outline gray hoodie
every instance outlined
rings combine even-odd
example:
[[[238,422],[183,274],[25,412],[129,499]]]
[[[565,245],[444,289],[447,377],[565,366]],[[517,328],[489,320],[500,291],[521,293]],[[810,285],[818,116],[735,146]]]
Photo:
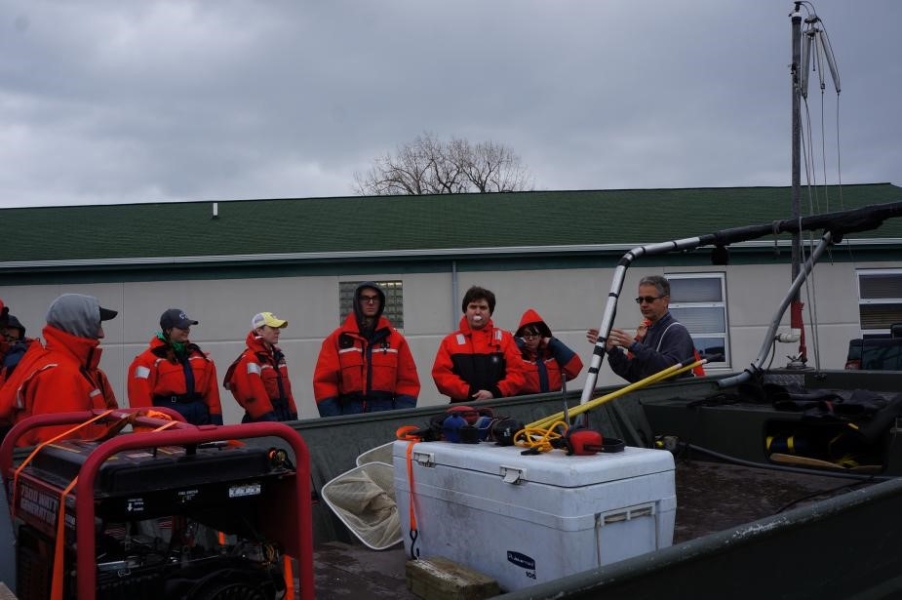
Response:
[[[46,317],[47,323],[58,329],[75,336],[92,339],[98,339],[102,321],[114,318],[118,313],[112,310],[102,308],[95,297],[86,295],[70,293],[61,295],[51,304]]]

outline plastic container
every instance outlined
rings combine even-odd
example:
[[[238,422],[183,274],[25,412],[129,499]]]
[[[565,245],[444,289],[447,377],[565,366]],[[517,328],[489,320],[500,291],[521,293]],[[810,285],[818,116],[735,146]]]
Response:
[[[413,450],[413,483],[418,533],[414,548],[415,556],[447,558],[495,578],[503,589],[512,591],[604,565],[672,545],[676,504],[673,456],[667,451],[627,447],[624,452],[586,456],[568,456],[562,451],[523,456],[519,447],[502,447],[487,443],[474,444],[418,443]],[[398,441],[394,443],[394,481],[405,551],[411,553],[409,508],[411,496],[407,472],[406,453],[409,442]]]

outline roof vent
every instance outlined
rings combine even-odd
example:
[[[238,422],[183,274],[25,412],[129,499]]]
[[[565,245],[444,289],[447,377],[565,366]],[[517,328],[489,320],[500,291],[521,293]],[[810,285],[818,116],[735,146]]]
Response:
[[[219,215],[218,208],[218,202],[213,202],[212,205],[212,217],[213,219],[217,219]]]

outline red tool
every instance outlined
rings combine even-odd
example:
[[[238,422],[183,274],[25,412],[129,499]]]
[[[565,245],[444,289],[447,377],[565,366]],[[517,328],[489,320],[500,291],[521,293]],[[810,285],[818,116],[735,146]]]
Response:
[[[592,430],[580,428],[568,430],[564,437],[568,455],[593,455],[603,451],[603,436],[599,432]]]

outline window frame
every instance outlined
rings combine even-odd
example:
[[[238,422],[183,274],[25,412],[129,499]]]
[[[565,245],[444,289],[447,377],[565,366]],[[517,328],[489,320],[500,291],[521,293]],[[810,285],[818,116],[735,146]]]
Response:
[[[663,275],[671,284],[671,297],[669,305],[670,311],[700,308],[711,309],[721,309],[723,313],[723,331],[716,333],[706,332],[702,333],[693,331],[691,326],[684,323],[694,341],[698,339],[723,339],[723,361],[709,363],[705,365],[706,370],[713,369],[731,369],[732,354],[730,347],[730,333],[729,310],[727,296],[726,272],[694,272],[692,273],[672,273]],[[720,301],[686,302],[673,301],[673,284],[675,280],[685,281],[696,280],[715,280],[719,283],[721,299]]]
[[[856,268],[855,273],[856,291],[858,303],[858,315],[859,337],[864,338],[876,338],[889,337],[891,333],[890,326],[895,323],[902,322],[902,317],[887,324],[886,328],[865,328],[865,321],[863,307],[891,305],[899,305],[902,312],[902,268]],[[895,276],[899,278],[899,295],[887,298],[862,298],[862,277],[870,275],[887,276]]]

